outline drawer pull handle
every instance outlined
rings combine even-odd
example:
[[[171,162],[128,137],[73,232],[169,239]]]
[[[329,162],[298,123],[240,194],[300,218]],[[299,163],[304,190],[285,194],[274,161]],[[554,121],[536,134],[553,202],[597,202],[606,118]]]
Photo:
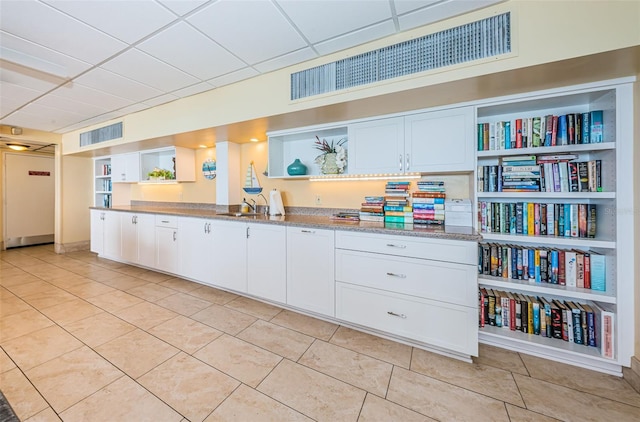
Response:
[[[386,246],[391,247],[399,248],[404,249],[406,248],[406,245],[389,244],[386,244]]]
[[[306,230],[302,229],[301,232],[304,233],[310,233],[312,234],[316,232],[312,230]]]
[[[402,278],[406,278],[406,275],[404,274],[399,274],[388,272],[385,274],[388,276]]]
[[[163,220],[160,222],[165,223],[169,223],[169,221],[167,220]]]
[[[408,318],[403,314],[400,314],[390,311],[388,311],[387,314],[392,316],[397,317],[404,319]]]

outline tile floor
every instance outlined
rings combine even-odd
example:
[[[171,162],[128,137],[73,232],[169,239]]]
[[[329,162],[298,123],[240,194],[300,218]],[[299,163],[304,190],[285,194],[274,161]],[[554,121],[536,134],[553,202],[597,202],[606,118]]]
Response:
[[[464,363],[188,281],[99,258],[86,251],[57,256],[49,245],[0,252],[0,387],[22,421],[307,421],[312,420],[345,421],[539,421],[562,420],[599,421],[640,421],[640,395],[623,379],[490,347],[481,347],[481,356],[472,364]]]

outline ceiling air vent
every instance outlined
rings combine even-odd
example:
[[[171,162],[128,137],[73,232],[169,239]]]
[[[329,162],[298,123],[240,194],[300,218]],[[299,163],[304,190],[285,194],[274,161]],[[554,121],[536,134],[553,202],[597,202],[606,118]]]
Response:
[[[372,83],[393,78],[508,53],[511,51],[510,13],[506,13],[467,24],[351,57],[291,74],[291,99],[294,100],[320,94]]]
[[[80,147],[91,145],[115,139],[121,138],[123,133],[123,124],[124,123],[120,122],[86,132],[80,133]]]

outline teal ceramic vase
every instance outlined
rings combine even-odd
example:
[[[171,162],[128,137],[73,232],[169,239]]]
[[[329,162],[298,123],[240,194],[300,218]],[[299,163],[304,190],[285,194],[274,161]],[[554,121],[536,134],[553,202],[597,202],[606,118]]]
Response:
[[[306,175],[307,171],[307,166],[302,163],[299,159],[295,159],[293,163],[290,164],[287,168],[287,173],[291,176]]]

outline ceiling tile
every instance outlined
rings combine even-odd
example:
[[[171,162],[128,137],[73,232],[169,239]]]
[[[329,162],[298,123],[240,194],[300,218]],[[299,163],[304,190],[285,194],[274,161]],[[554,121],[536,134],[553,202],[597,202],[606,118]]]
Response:
[[[60,127],[68,125],[77,121],[83,117],[67,112],[52,108],[34,105],[30,105],[18,111],[0,122],[3,124],[25,127],[33,127],[35,123],[40,130],[48,131],[52,131]]]
[[[388,1],[368,1],[365,8],[362,0],[347,0],[327,2],[326,0],[277,0],[277,2],[298,28],[311,43],[315,43],[359,29],[392,18],[391,8]]]
[[[82,0],[71,0],[61,1],[43,0],[48,4],[116,38],[128,43],[134,43],[175,20],[176,16],[157,3],[150,1],[130,1],[94,0],[90,1]]]
[[[395,9],[397,15],[399,15],[424,7],[431,5],[442,0],[394,0]]]
[[[171,94],[176,96],[182,98],[208,91],[213,89],[215,87],[205,82],[202,82],[182,89],[171,92]]]
[[[78,83],[70,82],[52,92],[52,94],[56,96],[81,102],[99,104],[109,110],[121,108],[125,106],[130,105],[133,101],[123,98],[98,90],[84,86]]]
[[[242,59],[250,65],[277,57],[306,46],[306,43],[298,33],[288,22],[272,2],[253,0],[243,1],[221,0],[197,12],[186,19],[193,25],[226,48],[234,52]]]
[[[213,41],[186,23],[179,23],[158,34],[137,46],[137,48],[202,80],[210,79],[244,67],[244,63]]]
[[[199,80],[179,70],[174,68],[147,54],[137,49],[132,49],[105,63],[102,67],[115,73],[145,84],[160,90],[164,92],[168,92],[192,85],[200,81]]]
[[[432,23],[488,6],[494,4],[502,2],[504,0],[448,0],[423,9],[418,10],[398,17],[399,26],[402,31]]]
[[[181,16],[186,14],[210,0],[158,0],[159,3],[161,3],[170,9],[175,13]]]
[[[162,94],[163,92],[159,90],[101,68],[95,68],[75,80],[79,84],[109,93],[113,95],[128,99],[134,101],[142,101]]]
[[[73,77],[90,68],[90,64],[52,50],[2,31],[0,31],[1,47],[3,51],[2,56],[4,60],[12,61],[5,53],[5,49],[9,49],[19,53],[22,57],[17,57],[15,63],[28,67],[46,70],[48,65],[55,67],[58,72],[49,72],[61,77],[68,78]]]
[[[389,20],[384,22],[356,31],[343,35],[321,43],[315,44],[314,46],[320,55],[325,55],[358,45],[393,34],[395,31],[395,26],[393,21]]]
[[[257,64],[253,67],[260,72],[264,73],[279,69],[308,60],[318,57],[317,54],[310,48],[303,48],[303,49],[284,55],[274,59]]]
[[[56,77],[49,74],[44,73],[25,68],[21,66],[4,62],[0,68],[0,81],[2,84],[9,83],[26,87],[43,93],[52,89],[65,82],[65,79]]]
[[[259,72],[252,68],[249,67],[212,79],[207,82],[216,87],[219,87],[230,84],[259,75]]]
[[[4,92],[1,92],[0,95],[0,117],[5,116],[9,114],[18,108],[24,105],[27,102],[18,100],[14,97],[4,95]],[[4,85],[2,90],[4,91]]]
[[[15,84],[9,82],[1,81],[0,98],[3,100],[0,104],[3,108],[6,107],[5,101],[11,101],[19,107],[29,102],[42,95],[42,91],[29,88],[23,85]],[[4,115],[5,113],[0,114]]]
[[[178,99],[179,97],[169,94],[165,94],[145,101],[143,103],[151,107],[170,102]]]
[[[14,35],[49,48],[56,51],[89,63],[96,64],[111,56],[126,47],[126,45],[112,37],[98,31],[42,3],[30,0],[22,1],[3,1],[0,17],[0,29]]]
[[[72,100],[68,98],[64,98],[53,95],[47,95],[34,102],[34,104],[54,108],[84,116],[85,118],[105,113],[111,110],[103,107],[102,107],[95,103],[94,104]]]

